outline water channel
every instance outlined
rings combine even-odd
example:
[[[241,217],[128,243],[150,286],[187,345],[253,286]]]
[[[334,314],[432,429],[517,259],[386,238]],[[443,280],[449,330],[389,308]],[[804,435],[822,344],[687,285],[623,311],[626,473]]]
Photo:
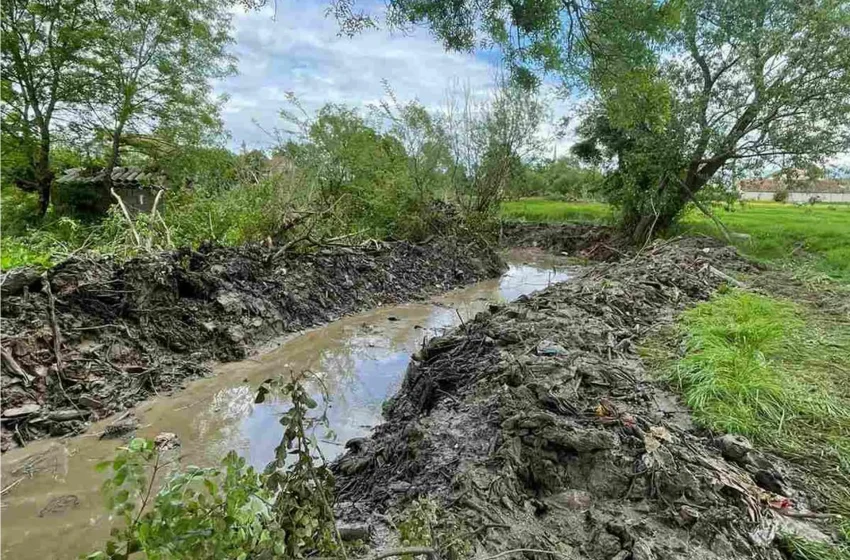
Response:
[[[151,438],[162,432],[173,432],[181,439],[180,464],[212,465],[229,450],[235,450],[260,469],[270,461],[283,432],[277,420],[288,403],[272,398],[254,405],[256,389],[263,380],[293,371],[309,370],[321,376],[332,398],[327,416],[338,439],[321,443],[326,458],[341,453],[345,440],[366,434],[381,421],[381,404],[399,388],[411,354],[426,340],[470,318],[493,302],[508,301],[570,278],[574,271],[560,258],[527,251],[508,254],[509,268],[501,278],[483,282],[417,303],[380,308],[341,319],[325,326],[291,336],[262,350],[254,358],[215,366],[215,376],[194,381],[177,394],[154,398],[139,404],[134,412],[141,422],[136,435]],[[2,557],[24,560],[68,559],[91,551],[106,539],[113,522],[105,508],[100,490],[104,475],[94,470],[96,464],[113,456],[120,441],[99,439],[98,435],[114,418],[93,424],[85,434],[62,440],[44,440],[7,452],[2,459]]]

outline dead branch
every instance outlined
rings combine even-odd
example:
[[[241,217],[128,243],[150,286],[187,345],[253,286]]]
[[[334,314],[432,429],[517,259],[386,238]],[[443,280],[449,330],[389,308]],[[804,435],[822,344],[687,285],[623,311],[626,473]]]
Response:
[[[13,488],[25,479],[27,477],[20,477],[8,485],[3,488],[0,492],[0,496],[1,496]]]
[[[116,199],[123,214],[130,228],[135,240],[137,246],[141,248],[142,244],[139,235],[135,228],[134,224],[124,203],[120,196],[115,192],[114,188],[110,188],[110,192],[112,196]]]
[[[159,202],[164,192],[164,189],[160,189],[157,193],[154,200],[150,214],[152,218],[156,219],[157,216],[159,216],[158,212],[158,208]],[[149,251],[152,249],[153,241],[153,235],[150,235],[147,240],[147,248]],[[166,227],[166,233],[167,237],[169,236],[167,226]]]
[[[159,202],[164,192],[164,189],[160,189],[157,193],[155,197],[154,202],[152,206],[151,215],[156,215]]]
[[[480,558],[476,560],[492,560],[513,554],[529,552],[533,553],[546,554],[568,559],[572,558],[572,557],[559,552],[548,550],[525,548],[519,548],[502,552],[495,555]]]
[[[78,411],[80,410],[76,403],[70,398],[65,389],[62,380],[64,368],[61,355],[61,334],[55,314],[55,299],[52,293],[49,278],[45,278],[44,284],[46,293],[48,297],[48,313],[52,331],[54,352],[56,364],[57,378],[60,389],[67,401]]]
[[[738,288],[746,288],[745,284],[741,282],[727,274],[719,270],[714,267],[709,265],[707,269],[711,274],[717,277]]]
[[[438,557],[435,549],[427,547],[403,547],[405,548],[390,549],[371,557],[370,560],[378,560],[390,557],[408,555],[426,555],[434,560]]]
[[[677,179],[687,195],[697,208],[705,215],[714,222],[723,235],[726,241],[729,245],[733,244],[730,233],[727,227],[711,212],[699,201],[681,179]]]

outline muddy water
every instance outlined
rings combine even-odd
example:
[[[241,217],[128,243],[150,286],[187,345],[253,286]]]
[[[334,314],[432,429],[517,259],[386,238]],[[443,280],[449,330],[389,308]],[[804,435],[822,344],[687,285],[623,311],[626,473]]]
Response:
[[[180,464],[210,465],[232,448],[260,468],[270,460],[283,432],[277,419],[288,403],[272,398],[259,405],[253,403],[257,386],[265,379],[295,371],[311,370],[322,378],[332,397],[328,417],[338,440],[322,442],[323,451],[328,458],[339,454],[346,439],[367,434],[381,419],[381,404],[398,389],[410,356],[424,341],[470,318],[494,301],[508,301],[571,277],[562,260],[527,252],[509,254],[510,269],[499,279],[481,283],[437,297],[428,302],[382,308],[341,319],[326,326],[286,338],[252,359],[218,366],[215,377],[194,381],[176,395],[159,397],[138,405],[135,412],[141,425],[136,435],[151,438],[161,432],[176,432],[182,443]],[[113,522],[104,508],[100,488],[104,477],[93,469],[96,464],[111,457],[120,441],[98,439],[98,435],[114,418],[94,424],[87,433],[70,439],[35,442],[23,449],[12,450],[2,457],[2,556],[7,558],[24,559],[74,558],[105,541]]]

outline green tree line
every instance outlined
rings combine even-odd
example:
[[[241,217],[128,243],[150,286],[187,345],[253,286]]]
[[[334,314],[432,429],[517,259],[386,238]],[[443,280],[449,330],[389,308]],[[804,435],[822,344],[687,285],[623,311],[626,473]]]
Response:
[[[766,166],[802,168],[850,151],[850,4],[841,0],[575,0],[565,2],[546,0],[459,0],[387,0],[386,25],[395,29],[417,24],[429,28],[450,50],[469,51],[494,44],[500,48],[516,82],[532,88],[548,75],[560,78],[564,85],[587,96],[574,153],[584,161],[612,163],[613,170],[605,176],[606,197],[619,207],[621,227],[637,241],[672,226],[688,203],[733,165],[737,172],[757,172]],[[380,23],[350,0],[335,0],[332,11],[350,34]]]

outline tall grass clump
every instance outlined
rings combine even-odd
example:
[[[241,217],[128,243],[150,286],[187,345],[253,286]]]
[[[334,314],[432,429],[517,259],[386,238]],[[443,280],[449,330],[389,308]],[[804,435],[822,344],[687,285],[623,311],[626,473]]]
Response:
[[[846,357],[850,352],[850,325],[833,326],[827,329],[808,318],[803,310],[793,303],[742,291],[729,291],[684,313],[680,322],[685,336],[686,353],[671,370],[672,379],[681,390],[699,422],[715,431],[738,433],[796,456],[808,455],[815,447],[823,457],[836,461],[845,472],[850,473],[850,392],[846,386]]]
[[[678,325],[684,338],[685,354],[667,369],[670,381],[679,388],[698,423],[712,431],[742,434],[760,446],[794,461],[808,473],[809,482],[825,497],[830,512],[840,515],[837,525],[843,540],[836,546],[784,535],[781,541],[790,557],[802,560],[847,558],[850,553],[850,426],[850,388],[847,383],[849,373],[847,357],[850,353],[850,322],[821,317],[795,303],[739,290],[732,290],[720,294],[683,314]]]

